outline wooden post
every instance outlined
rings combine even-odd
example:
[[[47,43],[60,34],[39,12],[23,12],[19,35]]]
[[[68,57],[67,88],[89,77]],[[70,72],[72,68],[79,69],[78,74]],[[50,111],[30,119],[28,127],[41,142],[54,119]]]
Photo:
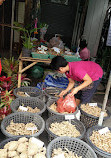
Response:
[[[21,85],[21,75],[22,75],[21,71],[23,67],[23,61],[21,60],[19,60],[19,66],[18,79],[18,89]]]
[[[15,0],[12,0],[12,12],[11,25],[11,31],[10,44],[10,57],[12,57],[12,51],[13,37],[13,28],[14,16],[14,12],[15,4]]]
[[[25,12],[24,23],[25,25],[30,24],[30,20],[32,19],[30,19],[31,15],[30,17],[31,9],[31,0],[25,0]]]
[[[104,114],[107,102],[110,89],[111,85],[111,70],[110,73],[108,81],[106,90],[103,103],[101,114],[99,118],[98,125],[101,126],[102,126],[103,118],[104,118]]]

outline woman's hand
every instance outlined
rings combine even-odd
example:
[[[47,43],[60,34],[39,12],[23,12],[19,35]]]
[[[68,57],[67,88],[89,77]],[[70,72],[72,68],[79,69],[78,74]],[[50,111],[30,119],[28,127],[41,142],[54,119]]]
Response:
[[[76,86],[76,88],[72,89],[71,93],[69,94],[72,98],[75,94],[77,94],[79,90]]]
[[[61,97],[65,95],[66,93],[67,95],[67,91],[65,90],[64,90],[58,95]]]

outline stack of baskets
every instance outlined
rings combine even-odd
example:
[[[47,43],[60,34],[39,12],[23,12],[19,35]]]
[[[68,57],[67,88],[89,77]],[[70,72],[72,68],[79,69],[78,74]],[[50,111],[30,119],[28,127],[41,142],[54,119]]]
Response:
[[[13,101],[12,102],[10,106],[13,113],[4,118],[2,122],[1,123],[1,130],[3,134],[7,137],[12,137],[17,135],[10,134],[6,129],[7,126],[10,125],[11,121],[13,121],[15,123],[25,123],[23,124],[31,123],[35,124],[38,130],[39,131],[34,134],[33,135],[33,131],[31,136],[39,137],[40,133],[41,135],[45,128],[45,123],[43,119],[40,115],[44,114],[43,113],[46,109],[46,107],[43,101],[38,98],[41,97],[42,97],[42,91],[35,87],[19,87],[21,88],[17,88],[14,90],[14,94],[17,98]],[[29,112],[25,111],[19,112],[18,111],[19,106],[22,106],[22,103],[24,107],[30,106],[28,107],[31,107],[33,109],[37,107],[40,111],[36,113]],[[17,92],[21,92],[25,93],[25,92],[27,93],[28,97],[24,96],[19,96]]]
[[[99,117],[97,117],[87,113],[81,109],[81,104],[79,108],[81,112],[81,119],[80,117],[81,122],[85,125],[86,129],[87,129],[98,124]],[[110,114],[109,114],[108,110],[107,112],[108,116],[103,118],[105,119],[104,120],[108,119]],[[96,106],[101,107],[99,105]]]
[[[111,158],[111,153],[109,153],[105,151],[104,151],[96,146],[95,143],[94,145],[90,139],[90,136],[92,136],[93,131],[97,131],[104,128],[103,126],[94,126],[90,128],[89,128],[86,134],[86,141],[93,149],[97,154],[98,156],[98,158]],[[97,140],[98,144],[100,141],[101,140]],[[110,133],[111,132],[111,128],[109,128]],[[111,138],[108,139],[111,140]]]

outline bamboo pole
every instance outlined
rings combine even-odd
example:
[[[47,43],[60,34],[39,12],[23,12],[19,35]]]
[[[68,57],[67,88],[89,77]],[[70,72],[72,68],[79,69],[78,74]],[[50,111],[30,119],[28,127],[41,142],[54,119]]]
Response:
[[[98,125],[101,126],[102,126],[104,115],[105,110],[107,102],[110,89],[111,85],[111,70],[110,73],[107,85],[105,94],[103,102],[102,110],[99,118]]]

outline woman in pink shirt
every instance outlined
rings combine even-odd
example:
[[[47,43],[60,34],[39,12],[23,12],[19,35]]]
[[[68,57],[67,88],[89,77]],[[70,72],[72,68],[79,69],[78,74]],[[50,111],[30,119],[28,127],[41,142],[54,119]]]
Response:
[[[85,39],[84,39],[80,41],[80,46],[79,44],[80,48],[80,54],[79,52],[80,58],[84,61],[89,61],[90,59],[90,52],[87,47],[87,43]]]
[[[52,69],[56,70],[57,71],[62,74],[65,73],[69,81],[69,83],[66,89],[61,92],[59,96],[63,96],[69,92],[71,90],[70,96],[76,95],[77,93],[81,91],[81,93],[80,97],[76,99],[76,102],[78,106],[80,102],[83,103],[88,103],[90,102],[92,97],[96,90],[102,78],[103,72],[102,68],[97,64],[91,61],[84,61],[68,62],[61,56],[57,56],[52,59],[51,64]],[[81,82],[80,83],[77,87],[74,87],[75,81]]]

